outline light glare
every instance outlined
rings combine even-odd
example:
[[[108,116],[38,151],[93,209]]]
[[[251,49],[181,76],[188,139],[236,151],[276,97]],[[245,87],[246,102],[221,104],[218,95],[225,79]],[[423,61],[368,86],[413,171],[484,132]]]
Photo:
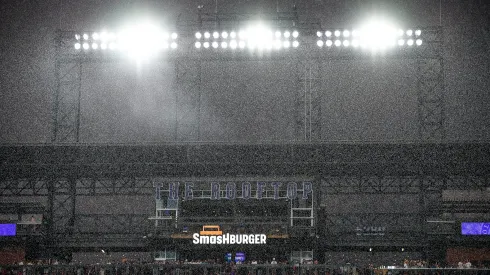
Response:
[[[204,42],[203,45],[203,47],[207,49],[208,47],[209,49],[209,42]]]
[[[219,44],[218,46],[218,42],[214,41],[212,44],[213,49],[214,48],[218,48]]]
[[[98,44],[97,43],[93,43],[92,45],[92,49],[98,49]]]
[[[322,40],[318,40],[317,42],[317,46],[319,47],[323,47],[323,43],[324,44]]]
[[[330,31],[326,31],[325,34],[326,37],[331,37],[332,36],[332,32]]]
[[[201,48],[201,42],[197,41],[199,42],[195,42],[195,47],[197,48]]]
[[[291,35],[289,31],[285,31],[284,33],[284,37],[287,38],[291,37],[289,36]]]
[[[347,40],[344,40],[343,42],[343,46],[348,47],[350,44],[351,43]]]
[[[221,45],[222,48],[227,48],[228,47],[228,43],[226,42],[222,42]]]
[[[333,43],[332,40],[327,40],[325,44],[326,46],[331,47]]]
[[[295,49],[296,48],[299,46],[299,42],[295,40],[296,41],[293,41],[292,45]]]
[[[335,42],[335,46],[337,46],[337,47],[341,46],[341,41],[340,40],[336,40]]]
[[[224,39],[228,38],[228,34],[225,30],[224,33],[223,31],[221,35]]]
[[[416,41],[416,45],[418,46],[422,45],[422,40],[421,39],[417,39]]]
[[[295,32],[294,30],[292,34],[293,38],[297,38],[299,35],[298,31],[295,30]]]
[[[89,44],[87,43],[83,43],[83,49],[88,50],[89,48]]]
[[[350,32],[348,30],[344,30],[343,35],[345,37],[349,37],[350,36]]]
[[[219,39],[219,33],[215,31],[214,33],[213,31],[213,38],[217,39],[218,37]]]
[[[176,34],[175,32],[171,34],[171,38],[174,40],[177,39],[178,36],[177,33]]]
[[[341,32],[338,30],[337,29],[334,33],[335,36],[338,37],[340,36]]]
[[[316,35],[317,33],[317,37],[322,37],[323,34],[321,33],[323,32],[317,31]]]
[[[421,34],[421,30],[416,30],[415,33],[416,36],[420,36]]]
[[[413,39],[409,39],[407,42],[408,47],[409,46],[412,46],[414,43]]]
[[[202,35],[200,32],[196,32],[195,36],[197,39],[201,39]]]
[[[79,50],[81,47],[80,43],[75,43],[75,44],[74,46],[76,50]]]

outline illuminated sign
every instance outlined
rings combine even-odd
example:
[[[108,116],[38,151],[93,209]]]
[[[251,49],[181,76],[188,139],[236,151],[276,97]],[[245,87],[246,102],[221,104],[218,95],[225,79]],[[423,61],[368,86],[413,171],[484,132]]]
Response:
[[[215,225],[205,225],[202,230],[198,233],[193,233],[193,244],[266,244],[266,234],[228,234],[230,233],[223,234],[219,226]]]
[[[461,225],[461,234],[464,235],[490,235],[490,222],[482,223],[484,222],[462,222]]]
[[[264,182],[258,181],[256,182],[228,182],[224,183],[216,182],[210,182],[208,185],[209,198],[213,200],[226,199],[234,199],[238,198],[247,199],[256,198],[254,199],[270,198],[277,199],[281,198],[294,199],[298,198],[306,200],[310,198],[313,192],[312,182],[300,182],[302,183],[292,182],[285,183],[279,182]],[[176,200],[182,197],[186,200],[192,200],[194,197],[194,182],[185,182],[182,189],[180,182],[170,182],[167,190],[163,190],[163,183],[155,184],[155,189],[156,199],[160,201],[162,192],[168,192],[168,198]]]
[[[16,236],[16,224],[0,224],[0,236]]]

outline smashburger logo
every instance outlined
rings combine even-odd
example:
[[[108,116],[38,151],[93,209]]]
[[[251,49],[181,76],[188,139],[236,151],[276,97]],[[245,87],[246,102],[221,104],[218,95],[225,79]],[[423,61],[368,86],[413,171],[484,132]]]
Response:
[[[205,225],[202,230],[198,233],[193,233],[193,244],[266,244],[266,234],[228,234],[230,233],[223,234],[219,226],[215,225]]]

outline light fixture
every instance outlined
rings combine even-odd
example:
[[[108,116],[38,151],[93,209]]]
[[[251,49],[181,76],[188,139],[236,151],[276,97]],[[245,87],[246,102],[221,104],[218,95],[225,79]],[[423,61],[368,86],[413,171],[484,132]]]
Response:
[[[216,49],[216,47],[217,49],[219,45],[218,42],[214,41],[213,43],[212,41],[212,47]]]
[[[417,39],[416,41],[416,45],[418,46],[422,45],[422,40],[421,39]]]
[[[408,41],[407,39],[407,44],[408,46],[412,46],[414,43],[413,39],[409,39]]]
[[[81,48],[81,44],[79,43],[75,43],[74,47],[75,47],[76,50],[79,50]]]
[[[207,49],[208,47],[209,49],[210,44],[209,46],[209,42],[204,42],[203,45],[203,47]]]
[[[282,37],[281,36],[281,32],[280,31],[276,31],[275,33],[275,37],[278,38]]]
[[[341,46],[341,41],[340,40],[336,40],[335,42],[335,46],[337,46],[337,47]]]
[[[223,36],[221,37],[225,39],[228,38],[228,34],[225,30],[224,32],[222,32],[221,36]]]
[[[176,42],[172,42],[170,45],[170,46],[172,49],[176,49],[177,47],[177,43]]]
[[[95,49],[93,50],[98,49],[98,44],[96,43],[92,43],[92,49]]]
[[[295,32],[294,30],[292,34],[293,38],[297,38],[299,35],[298,31],[295,30]]]
[[[403,39],[399,39],[398,41],[398,45],[401,46],[403,46],[405,44],[405,40]]]
[[[316,32],[317,37],[322,37],[323,33],[319,31]]]
[[[406,31],[406,35],[408,36],[412,36],[413,32],[410,28],[409,30]]]
[[[84,32],[83,37],[84,40],[88,40],[89,38],[89,36],[86,32],[85,34]]]
[[[332,36],[332,32],[330,31],[326,31],[325,34],[326,37],[331,37]]]
[[[421,29],[420,31],[419,29],[415,31],[415,35],[418,36],[422,35],[421,34]]]
[[[290,46],[290,42],[288,41],[284,41],[283,44],[284,49],[285,48],[289,48]]]
[[[344,30],[343,33],[344,38],[345,37],[349,37],[350,35],[350,34],[349,30]]]
[[[88,50],[90,47],[88,43],[83,43],[83,49]]]
[[[333,44],[332,40],[327,40],[325,43],[326,46],[331,47]]]
[[[201,39],[202,35],[200,32],[196,32],[195,36],[197,39]]]
[[[95,40],[98,40],[100,36],[99,35],[97,32],[95,32],[92,34],[92,38]]]
[[[230,43],[230,48],[235,49],[237,46],[237,41],[235,40],[231,40]]]
[[[334,33],[335,36],[338,37],[340,36],[341,32],[338,30],[337,29]]]
[[[219,38],[219,34],[216,30],[214,33],[213,31],[213,38],[218,39]]]
[[[227,48],[228,47],[228,43],[224,41],[222,42],[221,43],[221,47],[223,48]]]
[[[318,40],[317,42],[317,46],[319,47],[323,47],[324,43],[322,40]]]
[[[236,37],[236,32],[232,31],[230,34],[230,38],[235,39]]]
[[[204,38],[209,39],[210,37],[210,33],[209,32],[205,32],[204,34]]]
[[[196,43],[195,41],[195,48],[200,48],[201,46],[201,42],[197,41]]]
[[[285,31],[284,33],[284,37],[287,38],[291,37],[289,36],[291,35],[289,31]]]
[[[343,42],[343,46],[346,47],[348,47],[350,45],[350,41],[348,40],[344,40]]]
[[[296,48],[299,46],[299,42],[296,40],[294,40],[292,44],[293,47]]]

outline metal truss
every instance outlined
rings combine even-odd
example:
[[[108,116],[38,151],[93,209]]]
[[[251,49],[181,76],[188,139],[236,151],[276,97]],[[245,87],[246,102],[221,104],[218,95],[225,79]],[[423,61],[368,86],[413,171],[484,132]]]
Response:
[[[174,88],[175,96],[175,124],[174,141],[197,141],[201,140],[201,99],[202,95],[201,80],[202,62],[199,60],[183,58],[175,59],[175,84]],[[180,106],[186,106],[184,108]]]
[[[58,32],[55,46],[57,54],[56,55],[55,68],[56,88],[54,92],[53,117],[52,142],[80,142],[80,116],[82,73],[82,61],[81,57],[62,60],[62,56],[60,52],[63,51],[65,41],[63,38],[64,32]]]
[[[296,140],[309,142],[314,141],[318,141],[322,139],[321,116],[322,97],[321,84],[321,64],[320,60],[298,60],[296,70],[298,77],[297,84],[298,82],[297,92],[295,102],[296,113],[295,124],[295,134]]]

